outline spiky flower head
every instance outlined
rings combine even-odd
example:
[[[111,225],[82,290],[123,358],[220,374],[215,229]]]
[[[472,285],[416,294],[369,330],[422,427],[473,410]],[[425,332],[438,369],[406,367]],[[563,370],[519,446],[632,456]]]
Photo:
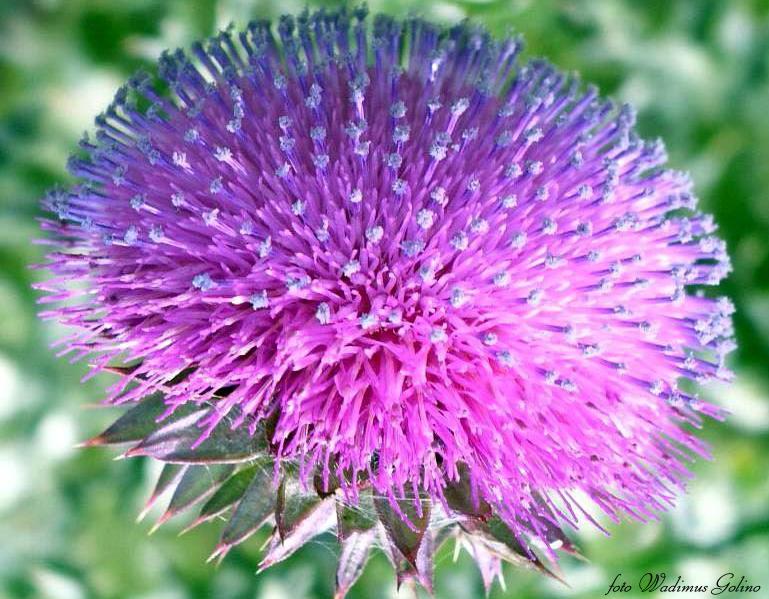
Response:
[[[64,351],[91,357],[95,372],[111,368],[125,375],[109,394],[108,403],[139,403],[94,442],[139,442],[128,455],[151,455],[169,463],[158,489],[179,482],[167,516],[213,493],[199,520],[233,509],[217,556],[274,516],[277,527],[268,565],[335,523],[343,542],[340,593],[356,578],[378,526],[400,578],[414,576],[429,585],[429,552],[446,534],[458,530],[489,581],[500,571],[497,559],[519,553],[532,563],[566,541],[560,527],[577,524],[583,501],[592,502],[613,518],[626,514],[644,520],[667,506],[688,474],[683,462],[707,450],[688,429],[718,410],[678,387],[681,376],[698,382],[729,376],[723,359],[732,347],[729,300],[706,297],[701,288],[719,283],[730,267],[711,218],[698,212],[688,175],[666,169],[662,144],[638,139],[631,107],[615,105],[540,59],[518,65],[519,39],[496,40],[467,23],[444,30],[416,18],[402,22],[356,10],[281,18],[275,38],[269,22],[259,22],[160,58],[158,78],[137,74],[118,94],[69,166],[80,183],[49,195],[45,204],[59,216],[43,224],[54,238],[48,300],[76,299],[51,314],[76,329]]]

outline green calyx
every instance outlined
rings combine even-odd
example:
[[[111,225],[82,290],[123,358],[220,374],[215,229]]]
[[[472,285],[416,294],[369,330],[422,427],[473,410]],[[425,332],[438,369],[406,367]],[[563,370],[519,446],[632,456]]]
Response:
[[[166,464],[139,519],[143,518],[161,496],[170,495],[170,501],[152,530],[176,516],[198,510],[183,532],[213,520],[224,520],[219,542],[208,560],[222,560],[231,549],[265,526],[273,527],[259,566],[259,572],[286,558],[316,536],[325,533],[335,533],[340,546],[336,577],[336,599],[343,598],[362,573],[371,551],[379,547],[392,562],[399,584],[417,582],[431,593],[434,554],[448,539],[454,539],[456,553],[463,547],[474,558],[480,570],[487,593],[496,578],[503,584],[502,562],[535,569],[559,579],[552,563],[547,565],[514,534],[488,503],[472,495],[468,472],[460,467],[458,480],[448,482],[444,490],[445,503],[432,501],[425,495],[396,498],[377,494],[366,481],[359,481],[357,501],[346,498],[334,479],[324,486],[320,475],[300,477],[298,464],[284,459],[277,460],[270,439],[274,418],[258,424],[252,435],[247,425],[232,429],[229,421],[221,421],[201,443],[200,420],[209,411],[203,406],[181,406],[168,416],[162,396],[153,395],[132,406],[101,434],[85,442],[83,446],[128,445],[123,457],[149,456]],[[552,544],[577,555],[576,549],[555,524],[547,535]]]

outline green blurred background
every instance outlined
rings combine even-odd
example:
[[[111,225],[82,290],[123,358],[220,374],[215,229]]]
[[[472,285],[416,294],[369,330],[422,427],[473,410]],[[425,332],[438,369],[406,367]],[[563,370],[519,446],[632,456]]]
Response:
[[[64,169],[66,157],[120,84],[137,67],[150,64],[164,48],[183,46],[230,23],[302,10],[302,0],[197,0],[193,2],[150,0],[7,0],[0,2],[0,428],[0,598],[99,599],[255,598],[266,599],[331,597],[335,542],[325,537],[261,576],[254,576],[261,542],[257,537],[231,553],[218,569],[204,563],[216,540],[217,526],[207,526],[178,539],[182,523],[170,523],[148,538],[149,523],[133,523],[157,471],[156,465],[138,460],[114,461],[110,450],[77,450],[74,443],[96,432],[112,418],[108,410],[87,409],[100,399],[107,377],[79,384],[86,367],[55,359],[47,345],[61,334],[55,325],[38,322],[29,264],[40,260],[40,248],[31,244],[37,233],[38,198],[52,183],[69,181]],[[757,597],[769,597],[769,373],[769,2],[738,0],[557,1],[552,0],[448,1],[376,0],[370,8],[403,15],[413,10],[447,23],[471,16],[501,35],[512,28],[526,35],[528,54],[544,56],[600,85],[602,91],[638,107],[641,134],[666,139],[673,167],[693,172],[704,209],[713,212],[734,259],[734,273],[722,287],[737,303],[736,323],[740,350],[732,357],[738,380],[732,387],[712,387],[705,392],[733,412],[727,424],[709,423],[703,434],[712,444],[715,461],[696,464],[697,477],[675,511],[657,524],[612,526],[611,539],[586,528],[578,538],[590,563],[564,559],[563,566],[570,588],[526,572],[506,570],[507,592],[495,586],[492,597],[600,597],[618,572],[635,587],[643,571],[660,571],[696,584],[710,584],[727,570],[764,587]],[[482,597],[481,581],[466,553],[454,564],[447,550],[438,559],[436,596],[458,599]],[[387,560],[378,555],[350,596],[383,599],[397,594]],[[336,3],[311,1],[310,7]]]

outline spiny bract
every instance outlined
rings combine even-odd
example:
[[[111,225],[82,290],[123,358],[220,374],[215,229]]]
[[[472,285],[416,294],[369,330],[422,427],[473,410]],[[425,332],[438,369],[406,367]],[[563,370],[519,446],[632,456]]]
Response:
[[[138,403],[92,444],[138,442],[126,455],[148,455],[167,462],[157,491],[176,485],[166,518],[208,497],[196,524],[230,510],[217,557],[270,520],[277,525],[263,566],[283,558],[313,536],[336,526],[342,545],[337,585],[341,596],[354,583],[374,542],[382,544],[400,575],[430,586],[432,550],[448,535],[457,535],[479,563],[487,586],[500,572],[499,557],[539,565],[568,543],[560,528],[588,515],[578,502],[591,500],[613,519],[624,513],[644,521],[669,505],[688,473],[683,463],[706,450],[689,429],[719,410],[678,388],[679,377],[700,381],[730,377],[723,360],[733,346],[730,301],[709,299],[700,290],[723,279],[730,265],[711,218],[697,212],[688,175],[664,169],[664,147],[637,138],[632,109],[613,105],[540,59],[518,66],[519,39],[496,40],[468,23],[442,29],[418,19],[367,18],[364,9],[281,18],[275,38],[267,21],[161,57],[158,78],[137,74],[118,94],[69,165],[79,184],[49,194],[45,203],[59,218],[43,221],[52,238],[46,301],[66,301],[48,314],[75,328],[62,353],[93,357],[94,372],[111,369],[124,375],[107,397],[114,404]]]

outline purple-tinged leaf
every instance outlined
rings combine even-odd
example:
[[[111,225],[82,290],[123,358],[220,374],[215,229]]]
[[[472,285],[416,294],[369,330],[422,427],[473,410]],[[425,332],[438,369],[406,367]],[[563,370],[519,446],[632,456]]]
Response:
[[[249,485],[238,504],[222,533],[219,544],[209,559],[223,558],[231,547],[242,542],[259,529],[274,514],[276,489],[274,484],[273,461],[268,458],[261,458],[255,465],[255,473]]]
[[[267,552],[259,566],[259,572],[285,559],[313,538],[327,531],[333,527],[335,520],[335,501],[332,496],[319,502],[311,513],[307,515],[284,540],[278,534],[274,534],[268,545]]]
[[[133,375],[136,379],[143,381],[147,380],[146,374],[141,373],[137,375],[132,374],[140,368],[141,364],[136,364],[131,366],[122,366],[108,365],[99,369],[105,372],[108,372],[122,376],[129,376]],[[188,367],[180,372],[169,381],[167,383],[158,385],[159,388],[166,391],[187,379],[189,375],[195,371],[198,367]]]
[[[451,509],[461,514],[478,518],[485,519],[492,515],[492,508],[484,499],[476,494],[474,497],[469,472],[465,464],[459,464],[457,467],[459,474],[459,480],[453,481],[448,481],[443,491],[446,501]]]
[[[430,519],[430,500],[423,498],[418,500],[421,504],[421,510],[417,510],[416,501],[412,496],[396,500],[397,510],[388,498],[379,496],[374,496],[374,503],[376,510],[389,538],[402,555],[414,568],[418,567],[417,556],[421,542]]]
[[[268,447],[264,432],[261,427],[252,435],[244,424],[233,431],[227,423],[222,423],[199,445],[192,447],[193,443],[185,442],[181,443],[161,458],[165,461],[180,463],[240,463],[252,460],[265,454]],[[199,438],[201,431],[196,429],[197,435],[195,439]]]
[[[316,492],[319,497],[324,498],[333,494],[340,486],[337,476],[332,471],[328,475],[328,480],[324,482],[324,477],[320,467],[313,477],[313,484]]]
[[[147,456],[162,460],[164,456],[170,453],[183,444],[192,444],[200,436],[200,430],[195,426],[202,416],[206,413],[206,409],[198,409],[177,420],[162,423],[159,428],[146,437],[138,444],[127,451],[125,457]]]
[[[207,410],[198,410],[186,417],[163,426],[125,454],[129,457],[142,455],[168,462],[194,464],[239,463],[252,460],[264,454],[268,447],[264,427],[260,426],[252,436],[247,426],[243,425],[232,431],[228,422],[224,421],[211,432],[205,440],[199,441],[204,431],[197,424]]]
[[[434,532],[434,537],[435,553],[439,550],[446,541],[453,537],[456,537],[457,533],[461,530],[458,524],[444,521],[438,526]],[[435,511],[435,504],[433,508]]]
[[[358,532],[364,532],[372,529],[376,524],[378,520],[378,515],[374,505],[372,496],[368,493],[361,493],[357,505],[348,504],[339,499],[336,504],[338,535],[342,541],[352,534]]]
[[[416,564],[414,565],[405,560],[401,560],[396,569],[397,582],[399,587],[408,580],[416,580],[429,594],[433,595],[433,567],[435,544],[432,532],[428,528],[423,536],[416,555]]]
[[[550,506],[541,495],[536,494],[537,504],[544,514],[539,518],[539,522],[545,530],[544,538],[549,543],[551,548],[555,550],[563,550],[581,560],[587,560],[572,542],[558,523],[558,519]]]
[[[498,579],[503,590],[505,589],[505,583],[502,570],[502,561],[500,557],[496,555],[481,541],[470,535],[464,534],[460,537],[462,546],[465,548],[474,560],[480,572],[484,586],[486,595],[488,597],[492,586],[495,579]]]
[[[138,516],[137,521],[142,521],[154,504],[161,495],[179,481],[187,466],[178,464],[165,464],[159,476],[154,489],[151,495],[146,502],[144,507]]]
[[[164,402],[164,395],[157,393],[149,396],[137,404],[130,407],[102,433],[86,441],[82,445],[88,447],[92,446],[111,445],[140,441],[160,427],[157,420],[167,408]],[[176,420],[191,412],[189,407],[182,406],[174,415]]]
[[[495,516],[487,521],[468,521],[463,523],[463,527],[483,541],[490,551],[502,559],[517,566],[532,568],[540,572],[563,582],[562,578],[547,567],[534,552],[532,548],[525,546],[522,542],[501,518]]]
[[[379,520],[376,528],[376,532],[379,546],[387,558],[393,568],[396,569],[403,558],[400,552],[394,544],[388,534],[383,524]]]
[[[250,484],[256,473],[256,466],[250,466],[237,472],[225,481],[215,492],[202,507],[198,517],[183,531],[186,532],[197,526],[218,516],[224,512],[242,498]]]
[[[341,549],[338,561],[336,577],[336,591],[334,599],[343,599],[349,590],[359,578],[364,569],[376,536],[375,530],[371,528],[364,531],[352,531],[344,539],[340,539]]]
[[[153,530],[154,530],[172,517],[186,510],[211,494],[225,480],[234,472],[234,466],[227,464],[215,464],[210,466],[192,466],[187,468],[173,494],[166,511],[159,519]]]
[[[547,539],[550,544],[550,547],[554,550],[561,550],[566,552],[581,561],[589,561],[581,552],[577,546],[571,541],[562,529],[555,527],[551,528],[547,527]]]
[[[304,519],[310,515],[321,501],[317,494],[305,492],[298,480],[289,477],[283,477],[278,489],[275,510],[276,523],[279,535],[283,540],[299,526]]]
[[[111,365],[105,366],[101,368],[102,371],[111,373],[116,374],[122,376],[129,376],[139,368],[141,364],[137,364],[130,366],[119,366]]]

